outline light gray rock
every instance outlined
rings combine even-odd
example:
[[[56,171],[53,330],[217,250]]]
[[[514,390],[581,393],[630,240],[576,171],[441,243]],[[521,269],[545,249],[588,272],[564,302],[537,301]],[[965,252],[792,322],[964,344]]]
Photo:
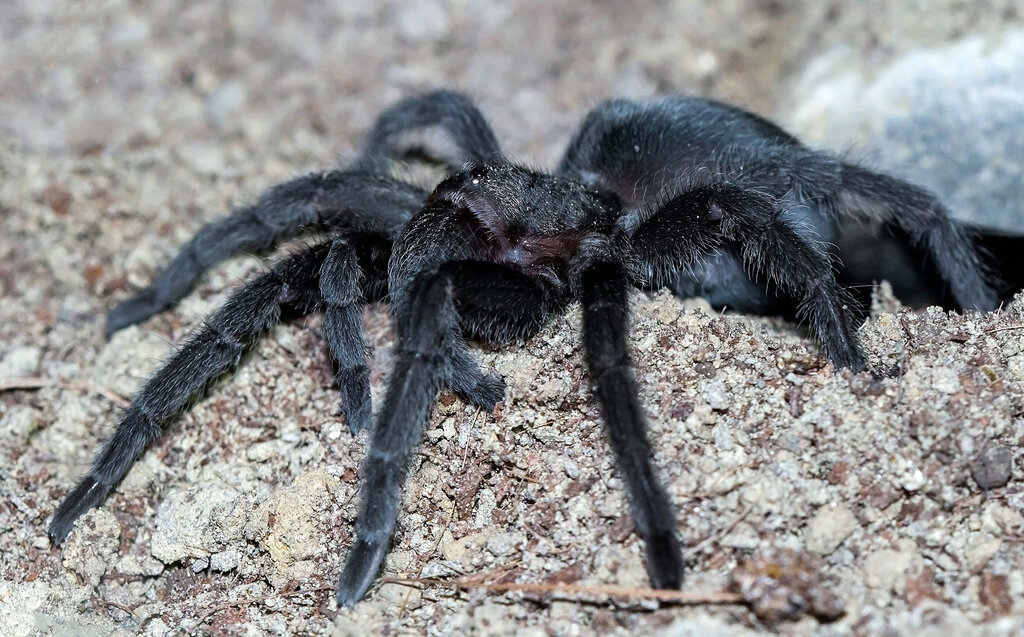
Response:
[[[869,165],[882,168],[935,192],[959,218],[990,228],[1020,233],[1024,217],[1024,112],[1024,31],[1009,30],[985,35],[970,35],[950,45],[914,49],[878,68],[864,69],[862,59],[841,46],[808,63],[796,86],[788,125],[808,142],[832,149],[852,149],[851,158],[863,158]]]
[[[236,512],[244,507],[241,494],[234,488],[223,482],[211,480],[179,490],[173,490],[165,496],[157,511],[151,547],[153,556],[166,564],[173,563],[190,558],[205,559],[222,548],[225,542],[241,535],[244,519],[240,525]]]
[[[848,506],[841,504],[834,506],[823,506],[809,522],[805,534],[805,543],[808,550],[823,556],[827,556],[833,552],[859,527],[859,523],[853,513]]]

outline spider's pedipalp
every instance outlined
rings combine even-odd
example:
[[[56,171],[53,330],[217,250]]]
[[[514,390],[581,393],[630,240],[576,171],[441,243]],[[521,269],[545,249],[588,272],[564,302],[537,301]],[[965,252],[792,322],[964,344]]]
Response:
[[[458,260],[445,263],[441,268],[452,275],[460,283],[455,291],[455,302],[463,331],[471,338],[484,341],[501,343],[527,337],[539,330],[549,316],[564,306],[553,290],[547,288],[543,279],[532,277],[507,265],[484,261],[470,260]]]
[[[506,385],[503,379],[498,375],[484,372],[468,350],[464,347],[456,347],[447,349],[448,364],[444,365],[443,376],[443,384],[472,404],[488,412],[493,411],[497,403],[503,399]]]
[[[203,226],[149,285],[110,311],[106,321],[107,336],[173,305],[188,293],[205,270],[230,256],[244,251],[257,252],[266,250],[311,228],[324,225],[394,233],[421,205],[426,193],[412,185],[388,177],[349,171],[335,171],[305,175],[269,189],[252,205],[239,208],[227,216]]]
[[[343,237],[333,240],[320,272],[319,287],[325,308],[323,332],[336,366],[335,384],[342,394],[342,409],[353,435],[369,426],[371,419],[370,374],[366,359],[366,344],[363,335],[362,317],[363,297],[360,284],[362,276],[355,248]]]
[[[192,334],[188,340],[145,384],[124,412],[114,433],[104,444],[87,475],[65,498],[56,511],[49,527],[50,538],[56,544],[62,543],[78,517],[99,503],[124,476],[147,446],[160,437],[166,424],[187,406],[191,397],[203,391],[211,381],[236,364],[244,349],[252,344],[262,332],[278,322],[282,304],[295,305],[300,311],[309,312],[319,303],[318,274],[331,245],[325,243],[308,248],[286,259],[236,292],[223,307],[212,315]]]
[[[653,455],[646,433],[646,425],[627,348],[629,279],[621,265],[611,262],[596,262],[586,267],[581,274],[580,285],[583,315],[583,337],[585,356],[595,395],[601,406],[613,451],[628,492],[631,515],[638,535],[644,540],[648,573],[655,588],[680,589],[683,578],[683,565],[680,546],[676,533],[675,514],[667,493],[657,477],[651,462]]]
[[[471,338],[501,343],[533,335],[555,311],[559,311],[559,304],[541,282],[507,266],[484,261],[459,260],[444,263],[440,268],[458,282],[454,299],[462,331]],[[474,404],[491,412],[504,395],[505,383],[498,375],[482,373],[466,348],[455,348],[448,351],[449,363],[446,367],[445,385]]]

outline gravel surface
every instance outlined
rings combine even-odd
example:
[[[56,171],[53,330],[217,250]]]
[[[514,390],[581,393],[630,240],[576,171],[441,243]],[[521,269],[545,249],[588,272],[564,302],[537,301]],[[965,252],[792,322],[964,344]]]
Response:
[[[61,551],[51,546],[44,530],[55,505],[86,469],[94,449],[116,422],[119,406],[200,319],[265,264],[253,256],[238,256],[211,271],[179,307],[104,340],[103,312],[141,286],[199,226],[278,181],[352,157],[361,133],[383,107],[414,90],[453,85],[476,97],[511,155],[550,167],[586,110],[603,98],[686,91],[723,98],[765,112],[819,143],[874,153],[872,135],[830,134],[821,121],[848,121],[857,99],[830,101],[807,83],[828,63],[828,80],[850,71],[869,86],[916,52],[941,56],[977,40],[999,60],[1024,26],[1016,2],[862,3],[766,2],[600,2],[566,6],[527,0],[494,4],[470,0],[317,4],[266,2],[235,13],[235,3],[13,2],[0,3],[0,448],[6,460],[0,467],[0,635],[518,634],[1024,635],[1024,297],[986,317],[902,308],[883,285],[861,337],[878,377],[834,369],[799,328],[782,320],[713,313],[698,300],[636,295],[632,348],[661,473],[678,510],[690,592],[742,591],[753,604],[660,604],[632,596],[509,593],[381,584],[355,609],[338,611],[331,593],[352,532],[365,434],[353,438],[340,415],[318,317],[278,326],[148,451],[104,505],[82,519]],[[386,576],[635,587],[647,584],[641,553],[582,367],[576,310],[524,344],[478,350],[481,360],[507,377],[507,401],[489,415],[443,392],[412,467]],[[385,307],[370,307],[365,318],[373,353],[373,393],[379,399],[392,341]],[[800,597],[813,612],[785,618],[788,601]]]

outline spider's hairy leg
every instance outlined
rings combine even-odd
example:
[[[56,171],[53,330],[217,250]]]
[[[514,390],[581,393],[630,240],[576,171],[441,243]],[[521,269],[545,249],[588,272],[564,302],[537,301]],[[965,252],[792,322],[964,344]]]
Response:
[[[105,443],[95,459],[89,472],[65,498],[55,513],[48,530],[52,542],[59,545],[63,542],[78,517],[101,502],[113,487],[118,484],[148,445],[161,436],[164,426],[187,406],[191,397],[203,391],[209,382],[237,363],[242,353],[265,330],[278,322],[282,305],[296,306],[300,311],[311,311],[319,302],[318,275],[330,248],[328,242],[304,250],[284,260],[267,273],[248,283],[191,335],[187,342],[149,379],[124,412],[114,433]]]
[[[363,597],[383,563],[387,548],[397,520],[401,492],[407,473],[410,453],[420,440],[424,425],[441,383],[446,341],[457,337],[457,320],[452,299],[452,283],[448,277],[435,271],[421,275],[413,284],[406,310],[395,317],[398,334],[394,366],[382,407],[377,417],[363,469],[360,510],[356,527],[356,538],[346,558],[336,593],[339,606],[350,606]]]
[[[785,221],[771,198],[755,192],[722,184],[691,189],[672,199],[660,208],[631,235],[632,249],[640,264],[656,271],[671,271],[697,259],[709,249],[726,241],[735,241],[746,264],[756,274],[763,274],[784,293],[802,302],[796,316],[807,320],[825,354],[837,365],[860,371],[867,367],[857,339],[853,300],[836,281],[832,263],[823,246],[803,236]]]
[[[927,191],[902,180],[849,163],[842,163],[842,181],[838,198],[839,206],[849,213],[862,215],[880,221],[903,232],[914,247],[928,255],[959,306],[964,309],[992,310],[999,306],[999,296],[996,290],[994,278],[988,271],[967,227],[954,220],[943,204]]]
[[[506,266],[486,261],[461,260],[446,262],[440,267],[457,281],[454,300],[463,331],[471,338],[497,343],[501,343],[530,336],[538,330],[552,313],[559,309],[558,304],[538,280]],[[503,398],[505,383],[499,375],[483,373],[466,348],[457,346],[449,354],[443,383],[473,403],[489,411]]]
[[[500,376],[481,373],[460,332],[460,325],[467,333],[491,340],[533,334],[549,315],[551,304],[542,284],[506,266],[481,261],[459,260],[442,263],[436,270],[418,275],[394,313],[399,336],[395,365],[373,433],[363,471],[362,502],[356,529],[357,538],[347,558],[337,590],[338,603],[346,607],[362,599],[382,565],[396,521],[410,452],[417,445],[436,393],[443,383],[464,394],[475,382],[477,395],[481,396],[480,383],[499,383],[493,402],[501,400],[504,384]]]
[[[580,278],[583,313],[583,337],[586,359],[596,396],[601,406],[614,453],[628,491],[632,518],[637,531],[645,544],[647,569],[653,586],[660,589],[680,589],[683,578],[683,565],[680,545],[676,535],[675,515],[666,491],[659,481],[651,464],[652,450],[646,434],[645,419],[638,395],[626,342],[629,315],[628,300],[629,281],[622,266],[614,262],[598,261],[585,268]]]
[[[355,249],[346,238],[337,238],[332,242],[320,272],[319,289],[325,306],[323,332],[336,366],[335,384],[342,393],[342,409],[353,435],[368,427],[371,419],[370,374],[366,359],[366,344],[363,336],[362,313],[364,299],[360,284],[363,274]]]
[[[469,98],[462,94],[449,90],[438,90],[401,100],[384,111],[377,119],[366,137],[360,157],[355,161],[358,166],[377,172],[386,171],[388,161],[395,159],[392,145],[399,136],[407,132],[437,126],[443,128],[464,155],[463,161],[485,161],[500,155],[500,147],[494,134],[486,120]]]
[[[446,352],[446,363],[442,372],[444,385],[474,405],[489,412],[494,410],[498,402],[503,399],[506,385],[501,375],[484,372],[467,348],[462,343],[458,343]]]
[[[326,225],[350,226],[356,229],[379,229],[389,232],[396,231],[421,205],[426,193],[416,187],[387,177],[352,171],[334,171],[309,174],[270,188],[252,205],[239,208],[223,218],[203,226],[148,286],[110,311],[107,316],[105,329],[108,336],[123,328],[141,321],[173,305],[188,293],[205,270],[234,254],[245,251],[259,252],[272,248],[282,241],[296,236],[313,226]]]

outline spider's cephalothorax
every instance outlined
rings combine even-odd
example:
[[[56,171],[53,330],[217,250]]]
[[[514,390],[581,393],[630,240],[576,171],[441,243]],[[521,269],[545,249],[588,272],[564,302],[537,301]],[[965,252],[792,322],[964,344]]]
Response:
[[[373,418],[361,320],[363,303],[385,299],[390,303],[398,337],[388,389],[372,427],[355,541],[343,568],[336,598],[346,606],[362,598],[379,572],[395,525],[407,466],[439,388],[446,386],[488,411],[503,397],[504,381],[478,367],[464,337],[496,343],[528,337],[575,301],[582,304],[584,355],[628,495],[635,528],[646,544],[648,570],[654,587],[679,588],[683,566],[672,506],[656,475],[627,347],[630,289],[669,286],[680,295],[703,294],[715,304],[747,311],[789,307],[806,322],[832,362],[859,372],[866,366],[856,339],[856,304],[836,280],[830,243],[843,247],[843,221],[854,218],[890,230],[910,253],[924,254],[955,307],[992,309],[998,302],[966,232],[931,195],[909,184],[808,149],[769,122],[738,109],[706,100],[673,98],[645,104],[613,100],[590,113],[555,174],[532,171],[503,158],[491,129],[475,107],[462,95],[442,90],[398,103],[378,119],[359,158],[347,169],[304,176],[270,189],[259,201],[201,229],[150,287],[115,308],[107,318],[108,333],[134,323],[178,302],[204,270],[234,251],[266,249],[311,227],[329,232],[331,239],[297,252],[246,285],[206,321],[138,393],[88,473],[59,506],[49,528],[54,543],[62,542],[79,516],[102,501],[166,424],[288,309],[325,312],[324,334],[335,362],[344,414],[353,432],[369,427]],[[389,175],[404,133],[439,126],[451,137],[466,161],[430,192]]]

